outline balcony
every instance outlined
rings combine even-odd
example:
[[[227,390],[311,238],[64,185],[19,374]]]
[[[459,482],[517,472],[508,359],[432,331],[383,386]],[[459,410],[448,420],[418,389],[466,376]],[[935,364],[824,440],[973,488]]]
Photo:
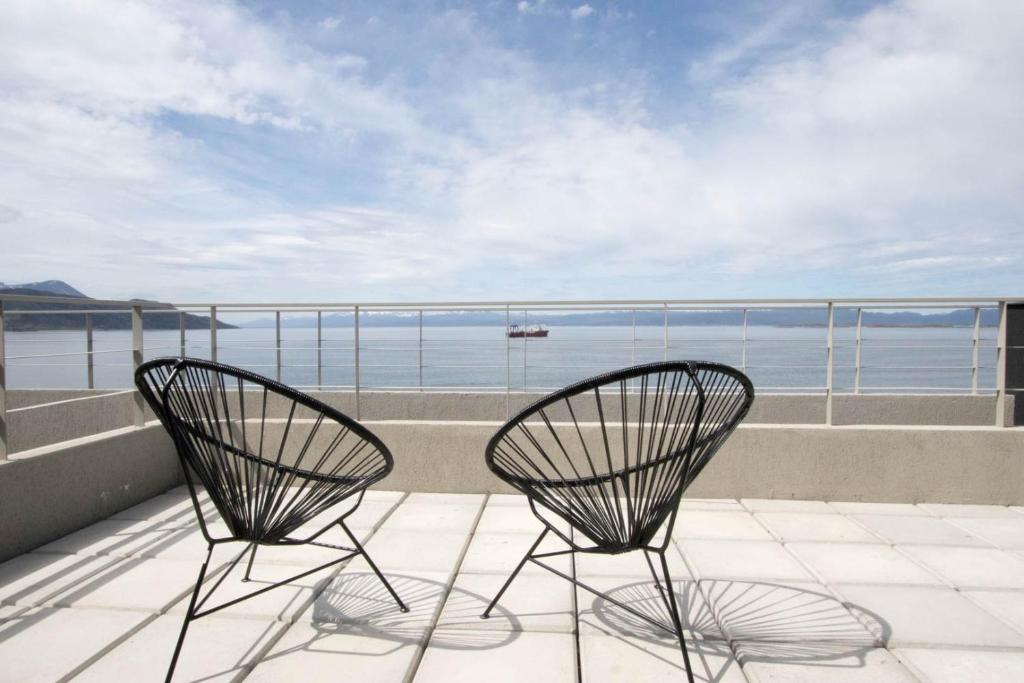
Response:
[[[303,388],[361,420],[383,439],[396,455],[396,470],[364,502],[354,527],[412,609],[399,614],[359,560],[300,581],[194,623],[175,680],[319,680],[444,681],[479,680],[608,681],[679,680],[683,673],[677,645],[642,622],[538,569],[521,576],[490,621],[478,616],[539,529],[523,501],[492,476],[481,461],[485,442],[508,415],[554,386],[614,366],[665,358],[710,357],[744,368],[759,383],[754,411],[686,495],[671,547],[676,588],[687,609],[691,658],[699,681],[885,681],[1016,680],[1024,659],[1024,431],[1014,425],[1014,397],[1006,369],[1013,346],[1013,301],[995,299],[863,301],[633,302],[526,302],[421,304],[179,305],[169,311],[138,302],[92,302],[104,308],[74,309],[82,301],[53,298],[84,327],[57,335],[6,331],[24,300],[0,296],[0,500],[0,659],[14,680],[160,680],[199,564],[205,552],[171,442],[128,383],[132,369],[148,357],[184,353],[243,365]],[[581,558],[564,570],[658,619],[661,602],[641,557]],[[543,322],[552,316],[615,312],[637,323],[580,335],[556,326],[548,340],[507,339],[505,321]],[[966,310],[968,322],[944,338],[922,325],[899,335],[871,323],[870,312]],[[271,582],[330,559],[321,548],[261,554],[253,582]],[[811,321],[795,331],[770,333],[757,311],[798,310]],[[442,315],[487,312],[498,323],[468,331],[439,323]],[[208,328],[154,329],[151,319],[190,313],[209,317]],[[100,316],[128,314],[131,330],[99,332]],[[258,316],[266,322],[239,335],[216,322],[244,322]],[[693,314],[724,316],[722,325],[693,325]],[[233,557],[226,552],[214,561],[221,572]]]
[[[687,608],[691,658],[700,681],[937,681],[968,680],[1013,680],[1024,664],[1024,507],[884,504],[765,500],[693,499],[684,503],[673,548],[677,592]],[[682,680],[681,660],[675,640],[537,568],[519,577],[490,621],[478,616],[540,528],[520,497],[497,494],[433,494],[372,491],[354,525],[411,610],[400,614],[366,566],[357,563],[280,588],[194,623],[175,680],[351,680],[442,682],[470,680],[607,681]],[[187,494],[178,487],[0,565],[0,655],[11,680],[160,680],[178,630],[198,564],[206,553]],[[652,616],[664,619],[662,604],[641,557],[626,555],[613,558],[586,558],[565,570]],[[329,559],[319,549],[258,556],[250,589]],[[231,556],[217,558],[222,568]]]

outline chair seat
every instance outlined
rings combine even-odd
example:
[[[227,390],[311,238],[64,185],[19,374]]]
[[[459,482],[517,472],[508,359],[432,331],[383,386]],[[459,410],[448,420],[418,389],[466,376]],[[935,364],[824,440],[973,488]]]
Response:
[[[699,361],[671,361],[627,368],[579,382],[545,397],[521,411],[498,430],[487,446],[486,463],[497,476],[566,522],[605,550],[639,548],[649,543],[660,527],[673,515],[682,494],[745,415],[753,400],[753,387],[743,374],[729,366]]]

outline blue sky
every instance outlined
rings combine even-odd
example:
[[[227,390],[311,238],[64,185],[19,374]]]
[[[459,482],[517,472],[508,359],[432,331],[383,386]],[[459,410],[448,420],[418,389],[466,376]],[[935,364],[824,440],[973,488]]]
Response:
[[[789,296],[1020,295],[1019,272],[1024,246],[1024,5],[1016,0],[853,2],[623,2],[536,0],[479,2],[206,2],[72,3],[13,0],[0,10],[0,281],[64,279],[95,297],[139,296],[181,301],[759,297]]]

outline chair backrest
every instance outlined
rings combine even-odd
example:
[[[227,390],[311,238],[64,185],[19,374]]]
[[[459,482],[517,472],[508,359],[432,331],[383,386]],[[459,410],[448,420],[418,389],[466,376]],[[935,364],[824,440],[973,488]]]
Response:
[[[726,365],[695,361],[673,361],[632,367],[584,380],[541,399],[510,419],[493,437],[485,450],[488,467],[499,477],[574,526],[602,550],[616,552],[646,546],[669,517],[674,516],[681,495],[747,413],[754,399],[753,387],[746,375]]]
[[[315,399],[272,380],[241,369],[201,359],[183,358],[160,358],[142,364],[135,373],[135,384],[171,434],[190,485],[201,483],[235,538],[264,542],[278,542],[324,510],[388,475],[394,465],[391,454],[380,440],[357,422]]]

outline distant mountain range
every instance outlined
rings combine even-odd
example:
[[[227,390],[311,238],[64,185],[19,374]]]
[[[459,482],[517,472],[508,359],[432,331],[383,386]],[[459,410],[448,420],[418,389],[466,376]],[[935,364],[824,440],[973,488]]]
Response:
[[[7,304],[7,310],[110,310],[102,305],[89,304],[90,298],[67,283],[58,279],[39,282],[11,285],[0,283],[0,292],[44,296],[65,296],[83,299],[81,304],[57,304],[21,302]],[[964,308],[945,312],[923,313],[912,311],[863,311],[863,324],[867,326],[971,326],[974,320],[973,309]],[[552,326],[628,326],[634,323],[634,314],[629,310],[573,313],[529,313],[526,323]],[[748,311],[747,324],[753,326],[821,327],[827,324],[824,308],[775,308]],[[490,311],[462,311],[458,312],[424,312],[423,323],[427,327],[492,326],[504,327],[506,320],[504,312]],[[7,330],[14,331],[63,329],[84,329],[84,314],[44,314],[22,315],[7,315]],[[742,323],[742,311],[734,310],[674,311],[669,312],[669,324],[676,326],[734,326]],[[360,325],[370,327],[406,327],[419,325],[418,313],[371,312],[360,314]],[[131,329],[130,314],[126,313],[93,314],[93,328],[103,330]],[[143,314],[144,326],[149,329],[178,329],[178,315],[161,313]],[[642,310],[634,313],[637,326],[660,326],[664,324],[664,315],[661,311]],[[353,327],[354,319],[352,313],[330,313],[322,316],[323,327]],[[274,328],[274,318],[260,318],[236,326],[218,320],[218,329],[251,328]],[[281,325],[285,328],[310,328],[316,326],[316,316],[282,317]],[[837,325],[849,326],[856,323],[856,310],[837,307],[835,319]],[[209,329],[209,317],[185,313],[186,329]],[[998,325],[998,312],[994,309],[983,309],[981,319],[982,326]],[[522,315],[514,312],[510,322],[523,324]],[[144,301],[164,309],[176,310],[172,305]]]
[[[869,326],[971,326],[974,321],[973,308],[937,313],[922,313],[911,311],[863,311],[862,324]],[[604,311],[584,313],[529,313],[526,323],[552,326],[628,326],[633,324],[634,314],[629,311]],[[828,324],[824,308],[812,309],[775,308],[748,311],[747,324],[754,326],[794,326],[819,327]],[[467,311],[457,312],[424,313],[423,325],[433,327],[474,326],[505,326],[506,318],[504,312]],[[720,325],[734,326],[742,323],[742,310],[670,311],[669,325],[707,326]],[[418,313],[371,312],[360,314],[360,325],[370,327],[403,327],[419,325]],[[353,327],[355,318],[349,313],[334,313],[322,315],[322,327]],[[636,312],[635,321],[638,326],[660,326],[664,324],[664,312],[646,310]],[[282,328],[307,328],[316,326],[316,316],[282,318]],[[856,310],[836,308],[835,325],[856,325]],[[270,317],[239,324],[243,328],[273,328],[276,321]],[[992,326],[998,325],[998,312],[994,309],[982,309],[981,325]],[[522,311],[517,315],[514,311],[510,322],[523,324]]]
[[[45,281],[10,285],[0,282],[0,290],[32,290],[45,293],[49,295],[79,297],[87,298],[85,294],[76,289],[64,281],[56,280],[49,280]]]
[[[34,313],[30,315],[17,315],[16,311],[46,311],[75,310],[102,311],[111,310],[110,306],[91,304],[89,297],[65,282],[57,280],[39,282],[11,285],[0,283],[0,293],[36,296],[61,296],[79,298],[81,303],[61,304],[25,301],[11,302],[5,305],[5,326],[8,331],[62,330],[66,329],[81,330],[85,329],[85,313]],[[92,315],[93,328],[99,330],[131,330],[131,313],[96,313]],[[179,329],[179,315],[163,313],[149,313],[143,312],[143,325],[145,329]],[[184,323],[187,329],[209,329],[210,317],[185,313]],[[176,310],[172,305],[143,300],[131,299],[161,309]],[[234,329],[236,326],[218,320],[217,329]]]

